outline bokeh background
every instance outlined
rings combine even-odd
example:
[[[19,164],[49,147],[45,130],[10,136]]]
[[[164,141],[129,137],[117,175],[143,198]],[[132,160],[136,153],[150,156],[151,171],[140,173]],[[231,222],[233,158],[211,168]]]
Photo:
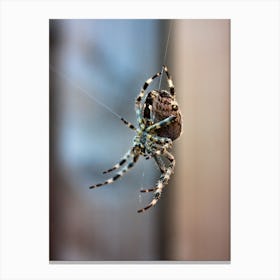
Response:
[[[50,229],[50,261],[230,261],[230,20],[143,20],[50,20]],[[127,175],[113,184],[89,191],[90,185],[104,181],[109,177],[101,173],[118,162],[132,144],[134,133],[122,124],[115,113],[136,124],[134,101],[145,80],[160,70],[163,63],[167,64],[172,75],[184,121],[183,134],[174,144],[173,152],[176,158],[175,171],[157,206],[140,215],[136,212],[151,200],[151,194],[141,194],[139,189],[152,187],[161,175],[154,161],[141,159]],[[165,88],[166,84],[163,78],[161,88]],[[154,87],[159,87],[156,80]]]

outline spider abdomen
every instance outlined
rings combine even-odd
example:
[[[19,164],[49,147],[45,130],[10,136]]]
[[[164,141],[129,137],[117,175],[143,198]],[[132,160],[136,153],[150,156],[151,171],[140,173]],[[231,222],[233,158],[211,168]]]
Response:
[[[166,137],[171,139],[172,141],[176,139],[181,135],[182,127],[182,120],[180,111],[177,102],[172,98],[168,92],[164,91],[160,91],[154,99],[152,103],[152,119],[154,123],[156,123],[167,118],[171,116],[175,116],[176,117],[170,124],[157,129],[156,134],[161,137]]]

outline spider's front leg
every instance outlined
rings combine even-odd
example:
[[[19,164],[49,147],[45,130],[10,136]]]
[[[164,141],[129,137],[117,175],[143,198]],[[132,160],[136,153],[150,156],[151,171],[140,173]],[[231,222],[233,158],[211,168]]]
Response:
[[[146,90],[150,84],[151,84],[153,80],[161,75],[161,72],[159,72],[147,80],[146,81],[141,89],[139,94],[137,98],[136,97],[135,105],[136,115],[138,124],[140,128],[144,129],[145,127],[144,120],[142,116],[143,105],[142,102],[143,98],[145,95]]]
[[[164,151],[166,152],[162,155],[165,156],[170,161],[170,165],[166,169],[164,175],[163,173],[155,188],[146,190],[143,190],[143,192],[147,192],[152,191],[154,192],[153,197],[153,199],[150,204],[149,204],[145,207],[137,211],[139,213],[143,212],[155,205],[158,201],[160,199],[163,188],[167,185],[171,175],[174,171],[175,165],[175,159],[173,155],[167,151]]]
[[[172,115],[168,117],[148,127],[146,130],[148,132],[162,128],[162,127],[170,125],[176,118],[177,117]]]
[[[175,97],[175,95],[176,95],[174,86],[173,81],[168,71],[168,70],[167,66],[163,65],[163,69],[166,74],[167,78],[167,80],[169,88],[171,95]]]
[[[122,117],[120,118],[123,123],[129,128],[133,130],[138,130],[134,127],[135,126],[123,118]]]

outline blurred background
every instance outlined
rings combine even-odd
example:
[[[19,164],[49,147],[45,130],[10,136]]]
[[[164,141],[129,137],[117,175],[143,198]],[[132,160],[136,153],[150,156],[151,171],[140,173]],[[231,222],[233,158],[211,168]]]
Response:
[[[50,261],[59,261],[230,261],[230,20],[50,20],[50,229]],[[152,200],[152,194],[140,193],[140,189],[153,187],[161,174],[154,160],[140,159],[133,169],[113,184],[91,190],[87,187],[108,179],[102,172],[116,164],[132,144],[134,132],[125,127],[115,114],[120,115],[136,125],[134,102],[144,82],[151,76],[160,70],[163,63],[167,64],[175,85],[178,100],[183,116],[183,134],[175,143],[172,151],[176,159],[175,172],[157,205],[144,213],[138,215],[137,210],[147,205]],[[164,77],[160,88],[167,88]],[[159,84],[156,80],[153,85],[156,89]]]

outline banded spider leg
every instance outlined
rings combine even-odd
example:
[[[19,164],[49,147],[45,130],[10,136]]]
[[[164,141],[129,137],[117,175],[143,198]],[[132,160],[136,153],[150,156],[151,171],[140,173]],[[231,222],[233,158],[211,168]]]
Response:
[[[115,165],[111,168],[103,172],[103,173],[107,173],[117,169],[130,159],[130,160],[127,165],[124,166],[117,174],[103,182],[104,183],[100,183],[90,186],[89,188],[91,189],[103,186],[114,182],[118,179],[122,177],[128,170],[132,168],[139,158],[139,153],[135,150],[134,146],[132,149],[128,151],[126,155],[122,158],[120,162]]]
[[[169,161],[170,163],[170,165],[164,170],[163,166],[162,168],[164,171],[155,188],[143,190],[140,191],[143,192],[154,192],[153,196],[153,200],[145,207],[136,211],[139,213],[143,212],[150,208],[156,204],[160,198],[164,187],[167,185],[171,175],[174,171],[175,165],[175,159],[173,155],[167,151],[166,151],[161,155],[166,157]]]

